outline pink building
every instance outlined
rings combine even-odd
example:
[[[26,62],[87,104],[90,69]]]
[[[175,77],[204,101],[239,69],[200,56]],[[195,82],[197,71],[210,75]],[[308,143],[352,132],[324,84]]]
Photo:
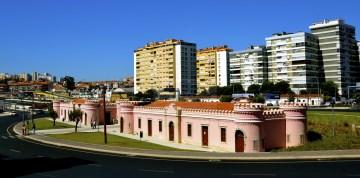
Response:
[[[119,124],[119,131],[122,133],[139,135],[141,131],[144,137],[150,137],[161,140],[165,142],[173,142],[209,148],[211,150],[229,152],[260,152],[274,148],[279,148],[302,145],[306,142],[307,123],[306,116],[307,109],[305,103],[287,103],[281,104],[279,109],[266,109],[263,104],[244,103],[200,102],[174,102],[158,101],[145,106],[138,106],[140,102],[117,101],[116,104],[110,103],[106,103],[107,120],[107,124],[115,123]],[[82,124],[89,125],[91,120],[97,120],[99,117],[100,125],[104,123],[102,104],[97,101],[81,100],[75,100],[68,102],[55,100],[53,105],[54,110],[58,112],[61,119],[68,120],[68,114],[71,110],[80,108],[85,113],[83,117]]]

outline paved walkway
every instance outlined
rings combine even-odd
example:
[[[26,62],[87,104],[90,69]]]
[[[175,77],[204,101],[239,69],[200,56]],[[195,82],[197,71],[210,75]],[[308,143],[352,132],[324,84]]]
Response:
[[[310,160],[317,159],[324,160],[331,159],[360,159],[360,150],[345,150],[323,151],[283,152],[274,153],[270,152],[252,153],[238,153],[218,152],[214,152],[210,149],[181,144],[164,142],[156,139],[146,138],[142,140],[154,143],[186,150],[199,150],[197,151],[174,151],[154,150],[150,150],[130,148],[112,146],[100,145],[71,141],[57,139],[43,135],[46,134],[53,134],[74,132],[74,128],[64,129],[40,130],[35,132],[37,133],[25,136],[23,137],[26,138],[48,144],[79,149],[105,153],[116,154],[130,156],[135,156],[159,158],[182,159],[205,160],[213,161],[230,160],[234,161],[237,160]],[[107,125],[107,133],[135,139],[139,139],[137,135],[121,134],[119,131],[119,125]],[[78,132],[97,132],[99,129],[91,129],[90,126],[81,126],[78,130]],[[21,122],[14,127],[14,132],[20,135],[22,134],[21,127]],[[103,126],[100,126],[100,131],[103,131]],[[69,122],[67,124],[73,124],[75,123]]]

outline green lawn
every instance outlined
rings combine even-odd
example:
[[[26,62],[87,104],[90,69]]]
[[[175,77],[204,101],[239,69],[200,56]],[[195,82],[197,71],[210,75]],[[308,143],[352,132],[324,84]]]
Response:
[[[360,112],[336,112],[332,113],[332,111],[307,111],[308,121],[308,143],[302,146],[288,148],[286,149],[282,149],[279,151],[288,151],[321,150],[329,150],[352,149],[360,149],[360,130],[358,129],[354,131],[352,129],[352,125],[360,126]],[[334,122],[335,137],[333,137],[333,120]]]
[[[164,146],[151,143],[143,141],[132,139],[127,138],[110,134],[107,134],[107,139],[108,143],[106,145],[124,147],[132,148],[145,149],[160,150],[181,151],[186,151],[184,150],[178,149]],[[104,143],[104,133],[102,132],[71,132],[73,133],[59,134],[50,134],[46,135],[48,136],[59,139],[69,140],[88,143],[105,145]]]
[[[55,126],[53,126],[53,120],[45,119],[47,118],[44,118],[40,119],[35,119],[34,121],[36,126],[36,130],[40,130],[53,129],[59,129],[70,128],[74,128],[75,126],[59,122],[55,122]],[[30,122],[30,128],[32,125],[31,120]]]

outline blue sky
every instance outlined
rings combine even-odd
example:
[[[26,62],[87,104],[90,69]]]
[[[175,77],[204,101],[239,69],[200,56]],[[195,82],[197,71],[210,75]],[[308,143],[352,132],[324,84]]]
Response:
[[[0,73],[16,74],[25,72],[30,73],[34,71],[42,73],[47,72],[60,77],[68,75],[74,77],[76,81],[114,80],[133,75],[133,51],[139,47],[154,41],[162,41],[172,38],[197,43],[197,48],[199,49],[211,46],[226,45],[235,50],[241,50],[253,45],[265,44],[265,38],[282,31],[291,32],[305,31],[309,32],[309,25],[324,19],[343,19],[347,23],[360,29],[360,21],[359,14],[360,0],[346,0],[338,1],[332,0],[292,1],[288,0],[254,1],[230,0],[183,0],[179,1],[141,0],[134,1],[108,0],[0,0]],[[360,40],[360,31],[356,29],[356,38]]]

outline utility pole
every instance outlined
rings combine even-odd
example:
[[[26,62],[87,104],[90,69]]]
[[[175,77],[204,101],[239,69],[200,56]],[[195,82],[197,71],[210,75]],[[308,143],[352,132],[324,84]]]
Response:
[[[105,100],[106,88],[107,87],[103,86],[103,93],[102,91],[103,95],[103,103],[104,117],[104,143],[107,144],[107,140],[106,125],[106,102]]]

